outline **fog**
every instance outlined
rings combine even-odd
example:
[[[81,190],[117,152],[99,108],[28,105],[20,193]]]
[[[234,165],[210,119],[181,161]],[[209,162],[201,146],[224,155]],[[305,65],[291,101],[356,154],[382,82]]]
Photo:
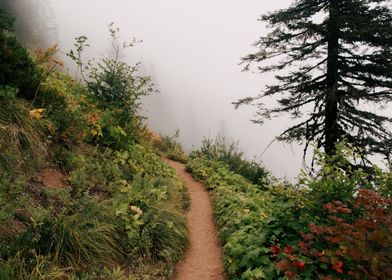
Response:
[[[57,38],[57,26],[55,19],[54,12],[52,8],[51,1],[45,0],[0,0],[0,5],[6,8],[6,9],[16,20],[14,25],[16,33],[26,46],[31,49],[42,48],[53,45]]]
[[[219,132],[231,139],[239,140],[241,147],[251,159],[254,155],[277,177],[287,177],[290,181],[297,175],[302,165],[302,147],[275,142],[263,153],[267,146],[275,137],[292,123],[288,118],[277,118],[267,122],[262,126],[250,123],[256,108],[248,106],[235,110],[231,103],[239,98],[258,95],[266,84],[273,82],[273,76],[241,71],[240,58],[255,50],[251,45],[256,39],[267,31],[265,24],[257,20],[261,14],[291,5],[291,0],[268,1],[252,0],[167,0],[163,1],[153,0],[136,1],[132,0],[35,0],[46,12],[47,22],[46,44],[57,42],[64,54],[73,47],[73,39],[80,35],[87,35],[91,46],[88,51],[90,57],[104,55],[109,45],[108,24],[113,21],[119,28],[123,40],[134,37],[144,41],[126,53],[126,58],[131,64],[141,60],[144,74],[151,75],[159,92],[144,99],[144,107],[143,114],[148,117],[148,125],[158,132],[171,135],[179,128],[181,140],[188,150],[199,145],[203,137],[213,137]],[[7,0],[11,2],[27,5],[29,0]],[[67,61],[68,69],[72,69],[71,63]],[[24,19],[20,14],[18,19]],[[42,30],[37,32],[42,35]]]

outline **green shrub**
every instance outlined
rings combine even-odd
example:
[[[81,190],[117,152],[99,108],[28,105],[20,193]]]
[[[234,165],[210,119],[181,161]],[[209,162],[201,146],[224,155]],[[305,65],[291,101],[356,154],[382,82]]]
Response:
[[[375,171],[371,175],[359,169],[353,169],[350,160],[354,155],[352,149],[339,145],[335,157],[328,157],[319,152],[316,161],[319,165],[318,176],[302,175],[298,185],[292,186],[286,183],[272,182],[261,189],[235,173],[229,171],[228,166],[220,161],[207,159],[204,155],[194,155],[188,163],[187,168],[195,178],[204,182],[211,191],[213,203],[213,213],[224,250],[224,264],[230,279],[363,279],[371,278],[380,279],[389,278],[391,259],[386,255],[392,245],[390,238],[390,197],[391,175],[373,167]]]
[[[182,163],[186,163],[188,159],[187,155],[184,151],[181,144],[179,142],[179,130],[177,130],[175,134],[173,136],[169,136],[159,135],[161,136],[153,141],[154,148],[163,153],[163,155],[172,160],[174,160]]]
[[[207,159],[203,156],[193,156],[187,164],[187,168],[195,178],[204,182],[211,191],[213,204],[213,215],[218,229],[218,233],[224,249],[224,264],[230,279],[277,279],[275,263],[270,258],[270,246],[278,240],[289,240],[298,231],[304,223],[295,215],[302,208],[301,193],[290,187],[275,183],[274,185],[264,186],[262,191],[259,186],[251,184],[247,179],[230,171],[225,163]]]
[[[121,179],[122,174],[119,166],[115,162],[111,161],[112,152],[109,150],[104,151],[100,154],[98,150],[94,149],[90,149],[90,155],[84,155],[72,153],[67,153],[66,158],[67,164],[66,168],[69,172],[68,181],[73,188],[73,196],[80,197],[86,194],[92,194],[95,192],[102,192],[110,193],[112,185],[111,182],[115,183],[117,180]],[[91,174],[95,174],[95,176],[91,178]]]
[[[153,179],[139,176],[133,179],[132,185],[124,184],[114,198],[112,207],[115,211],[118,218],[119,226],[126,232],[127,238],[124,242],[126,247],[131,253],[142,258],[163,260],[174,263],[180,259],[186,247],[188,240],[188,236],[185,221],[184,219],[173,206],[172,199],[172,194],[175,182],[171,180],[159,178]]]
[[[232,172],[237,173],[244,177],[254,184],[262,186],[268,183],[268,172],[262,167],[254,161],[249,161],[244,158],[244,153],[240,150],[238,142],[228,142],[224,136],[219,135],[214,139],[203,139],[202,144],[199,150],[193,152],[192,155],[201,155],[207,159],[212,160],[219,161],[225,163]]]
[[[150,207],[145,210],[143,218],[142,217],[143,224],[139,229],[139,237],[137,240],[137,244],[139,248],[139,252],[141,256],[154,259],[159,259],[175,263],[181,259],[188,243],[186,224],[184,220],[180,215],[173,211],[170,211],[168,207],[162,208],[154,207]]]
[[[0,32],[0,85],[6,85],[18,89],[18,97],[25,99],[31,100],[34,96],[37,90],[39,84],[42,79],[42,71],[36,65],[25,48],[18,41],[15,36]]]
[[[86,118],[84,114],[86,110],[83,101],[86,91],[82,86],[76,83],[67,75],[56,72],[50,74],[42,84],[41,89],[35,103],[41,108],[45,108],[45,118],[51,121],[50,131],[53,141],[59,144],[72,145],[80,144],[87,137],[88,131],[88,126]]]
[[[112,204],[105,203],[117,217],[115,224],[128,238],[123,238],[124,246],[132,256],[141,256],[151,259],[161,259],[172,262],[181,256],[187,242],[187,234],[184,219],[171,204],[178,205],[177,209],[181,209],[183,195],[179,193],[183,186],[176,183],[174,171],[166,166],[158,156],[139,145],[129,146],[129,151],[113,151],[106,149],[100,152],[96,150],[91,150],[89,156],[70,153],[68,157],[66,169],[70,171],[68,179],[74,189],[73,193],[79,197],[89,194],[97,193],[97,190],[104,191],[107,202],[113,196]],[[93,179],[89,174],[97,174]],[[138,211],[142,211],[142,216]]]
[[[134,40],[128,43],[119,41],[119,29],[110,24],[109,31],[113,48],[114,58],[101,58],[97,64],[91,61],[85,62],[80,58],[82,54],[88,46],[87,37],[83,36],[76,38],[75,46],[76,50],[71,50],[68,56],[75,61],[79,68],[80,73],[86,84],[90,94],[91,99],[101,111],[110,111],[101,119],[99,136],[100,143],[110,147],[118,149],[118,144],[127,143],[133,143],[138,141],[140,137],[137,132],[140,132],[144,126],[142,122],[143,118],[138,114],[141,107],[141,97],[149,94],[154,91],[150,76],[142,76],[138,74],[141,63],[131,66],[120,60],[121,55],[124,50],[133,46],[138,42]]]

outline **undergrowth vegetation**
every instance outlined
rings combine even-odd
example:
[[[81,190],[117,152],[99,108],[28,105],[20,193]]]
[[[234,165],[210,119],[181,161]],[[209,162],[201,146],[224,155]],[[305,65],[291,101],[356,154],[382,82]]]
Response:
[[[193,152],[194,156],[195,155],[201,156],[207,159],[222,162],[227,166],[229,170],[240,175],[244,177],[254,184],[260,185],[264,185],[268,180],[268,172],[260,164],[253,160],[249,160],[245,158],[244,152],[240,148],[238,142],[234,141],[230,141],[226,139],[227,138],[220,134],[213,139],[205,138],[202,142],[201,148]]]
[[[8,24],[5,30],[2,24],[0,55],[6,54],[6,62],[1,64],[0,89],[0,279],[168,279],[174,274],[174,264],[180,260],[188,242],[188,235],[183,214],[187,201],[187,192],[172,170],[162,160],[152,144],[154,140],[143,124],[143,117],[139,116],[140,97],[153,91],[148,77],[137,76],[139,65],[129,66],[117,59],[105,59],[103,64],[89,69],[78,59],[78,65],[88,72],[88,80],[82,83],[61,72],[62,62],[56,58],[57,47],[39,51],[31,56],[13,35]],[[110,25],[110,33],[117,51],[119,51],[118,30]],[[1,16],[6,17],[2,10]]]
[[[62,72],[63,63],[56,56],[57,46],[30,54],[12,33],[12,20],[0,8],[0,174],[0,280],[89,279],[169,279],[173,277],[175,264],[181,259],[188,244],[188,234],[183,213],[189,206],[188,191],[161,157],[183,162],[193,177],[205,184],[212,196],[214,217],[224,254],[224,264],[229,279],[392,279],[392,172],[385,172],[374,166],[365,171],[352,164],[357,156],[351,148],[341,143],[332,158],[316,151],[317,174],[301,174],[296,185],[275,180],[257,161],[248,160],[235,142],[228,142],[223,136],[203,141],[200,149],[188,156],[181,147],[178,130],[174,136],[159,136],[147,129],[139,112],[141,97],[154,92],[150,77],[139,75],[140,65],[128,65],[120,60],[121,52],[138,42],[120,43],[117,28],[109,26],[113,49],[113,57],[99,59],[97,63],[81,60],[88,47],[87,36],[76,37],[75,48],[68,55],[77,64],[80,81]]]
[[[224,251],[224,265],[230,279],[388,279],[392,277],[392,261],[390,253],[392,248],[392,207],[390,177],[392,173],[385,173],[374,166],[372,175],[360,169],[353,169],[348,159],[357,156],[343,144],[338,147],[338,153],[332,158],[321,153],[317,154],[317,163],[320,170],[318,176],[301,175],[298,183],[294,185],[279,182],[273,179],[260,186],[253,184],[246,178],[231,171],[229,166],[217,157],[206,157],[203,150],[193,153],[186,167],[198,181],[203,181],[212,194],[214,216]]]
[[[172,160],[177,161],[182,163],[186,163],[188,159],[188,156],[184,150],[179,140],[179,138],[180,132],[178,128],[173,136],[161,135],[155,135],[153,143],[154,148],[158,150],[162,155]]]

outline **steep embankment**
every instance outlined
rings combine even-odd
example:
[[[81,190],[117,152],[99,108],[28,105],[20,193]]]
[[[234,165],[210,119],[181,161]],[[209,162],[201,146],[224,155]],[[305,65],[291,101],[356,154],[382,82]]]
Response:
[[[177,262],[181,259],[188,243],[188,235],[183,210],[187,200],[187,193],[174,171],[164,163],[153,146],[162,146],[160,138],[154,139],[143,123],[143,118],[137,114],[141,106],[140,98],[152,91],[149,77],[139,76],[137,67],[107,58],[100,60],[99,66],[90,64],[86,69],[84,62],[77,61],[78,65],[86,70],[86,76],[90,78],[88,83],[80,83],[64,72],[56,55],[58,49],[54,47],[30,54],[12,33],[12,21],[0,6],[0,247],[0,279],[30,280],[35,279],[123,279],[164,280],[171,279]],[[76,42],[80,52],[85,45],[86,37],[82,37]],[[117,29],[111,29],[110,34],[117,47]]]
[[[188,188],[191,201],[190,209],[187,215],[189,231],[190,231],[190,245],[184,261],[179,263],[177,267],[177,271],[176,280],[198,280],[202,279],[207,280],[209,279],[214,280],[224,279],[223,274],[222,251],[218,241],[215,227],[212,220],[212,212],[210,198],[208,193],[203,185],[193,179],[185,170],[185,165],[169,160],[165,161],[176,171],[178,176],[184,180]]]

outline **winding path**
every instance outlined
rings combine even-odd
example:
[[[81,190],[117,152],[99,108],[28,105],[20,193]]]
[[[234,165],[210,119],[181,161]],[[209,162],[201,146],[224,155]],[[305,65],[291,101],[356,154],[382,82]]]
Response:
[[[177,272],[174,280],[224,280],[224,271],[222,261],[222,251],[218,241],[215,226],[212,219],[212,212],[210,198],[209,194],[201,183],[194,180],[185,170],[185,165],[170,160],[166,160],[167,164],[174,168],[178,176],[184,180],[189,191],[191,202],[189,211],[187,214],[187,220],[190,233],[190,245],[186,254],[185,260],[181,262],[177,265]]]

